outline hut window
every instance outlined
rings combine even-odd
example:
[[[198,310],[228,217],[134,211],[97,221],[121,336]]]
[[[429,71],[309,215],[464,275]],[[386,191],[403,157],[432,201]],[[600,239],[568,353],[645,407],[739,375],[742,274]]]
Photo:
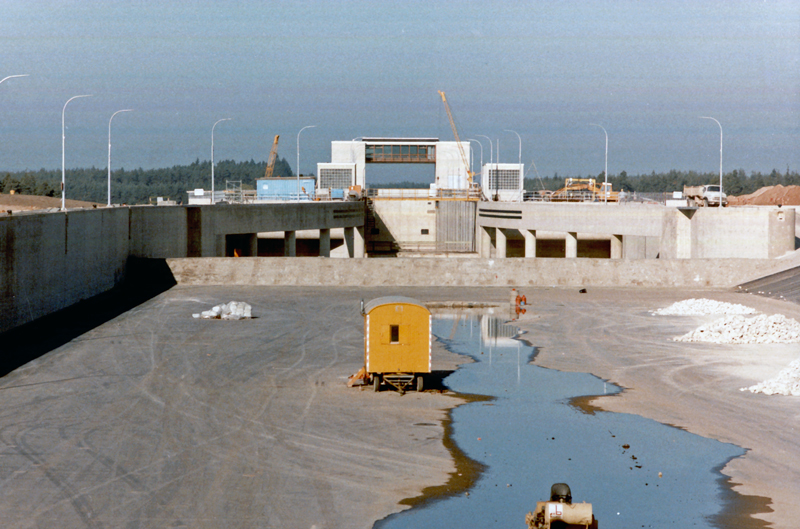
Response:
[[[399,343],[399,326],[397,325],[391,325],[390,328],[390,343]]]

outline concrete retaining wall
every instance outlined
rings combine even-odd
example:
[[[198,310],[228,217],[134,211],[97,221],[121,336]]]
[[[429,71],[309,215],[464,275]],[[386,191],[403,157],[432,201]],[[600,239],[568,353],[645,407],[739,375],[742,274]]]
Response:
[[[251,234],[253,242],[258,231],[344,228],[363,226],[365,206],[360,202],[245,205],[224,205],[189,207],[135,207],[105,208],[0,216],[0,333],[9,330],[108,291],[120,284],[125,275],[128,257],[159,258],[197,256],[223,256],[226,251],[226,235]]]
[[[414,258],[342,260],[311,258],[255,258],[215,259],[168,259],[168,264],[179,284],[245,285],[362,286],[562,286],[689,288],[727,288],[785,268],[785,264],[779,261],[743,259],[701,260],[681,260],[536,259]]]
[[[129,213],[127,208],[52,213],[37,215],[17,215],[0,218],[0,332],[34,320],[111,289],[122,279],[129,253],[128,238]]]

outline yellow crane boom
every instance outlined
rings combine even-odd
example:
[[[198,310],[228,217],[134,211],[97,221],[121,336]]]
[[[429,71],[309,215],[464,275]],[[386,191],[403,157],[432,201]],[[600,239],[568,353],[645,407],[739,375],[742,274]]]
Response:
[[[471,188],[472,182],[472,178],[475,173],[471,171],[468,159],[461,143],[451,111],[444,92],[439,90],[438,92],[443,101],[448,118],[450,124],[461,155],[462,161],[464,164],[468,178],[468,182]]]
[[[273,144],[270,153],[268,160],[267,165],[265,172],[265,178],[269,178],[272,177],[277,156],[277,152],[279,137],[279,135],[275,135]]]

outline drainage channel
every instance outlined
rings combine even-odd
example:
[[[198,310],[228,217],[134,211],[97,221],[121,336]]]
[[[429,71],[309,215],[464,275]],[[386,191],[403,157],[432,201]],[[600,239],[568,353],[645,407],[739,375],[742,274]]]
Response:
[[[719,471],[731,459],[745,454],[742,448],[703,437],[635,415],[604,412],[586,413],[569,403],[576,397],[619,393],[620,389],[589,374],[557,372],[531,364],[537,349],[516,337],[517,329],[490,315],[438,316],[434,320],[433,333],[449,350],[470,357],[474,362],[463,365],[444,381],[454,392],[490,396],[488,400],[473,400],[451,410],[451,440],[484,471],[469,490],[441,495],[406,511],[389,516],[374,525],[379,529],[460,527],[524,527],[526,513],[535,509],[537,501],[547,501],[552,483],[563,482],[570,485],[574,502],[590,502],[600,527],[675,527],[714,528],[723,503],[723,477]]]

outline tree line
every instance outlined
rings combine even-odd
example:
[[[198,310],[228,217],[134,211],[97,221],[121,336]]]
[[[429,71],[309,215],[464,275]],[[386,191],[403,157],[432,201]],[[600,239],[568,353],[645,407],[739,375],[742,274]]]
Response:
[[[112,171],[112,204],[147,204],[152,197],[160,196],[184,203],[188,192],[196,188],[210,189],[211,163],[198,160],[188,165],[178,165],[168,168],[144,170],[140,168],[131,170],[120,169]],[[644,193],[666,193],[682,190],[685,185],[699,185],[719,183],[719,174],[672,170],[664,173],[630,175],[623,171],[618,174],[610,174],[608,180],[616,191]],[[48,196],[60,196],[61,170],[41,170],[37,171],[7,172],[0,181],[0,192]],[[784,173],[774,170],[768,174],[753,171],[748,175],[742,168],[723,174],[723,188],[728,195],[735,196],[750,194],[762,187],[780,185],[800,185],[800,174],[787,168]],[[102,203],[107,201],[107,169],[87,168],[66,170],[67,198]],[[215,189],[225,189],[226,182],[241,182],[243,189],[254,189],[256,180],[264,177],[266,162],[224,160],[215,165]],[[556,190],[564,186],[566,176],[555,175],[524,179],[524,189],[530,191],[543,189]],[[285,158],[277,158],[272,176],[295,176]],[[400,182],[379,184],[379,187],[403,187],[428,188],[428,183]],[[593,178],[600,182],[605,178],[602,172],[595,176],[577,176],[573,178]]]
[[[155,169],[111,170],[111,201],[116,204],[146,204],[154,197],[164,197],[185,204],[188,191],[198,188],[211,189],[211,162],[198,160],[188,165],[178,165],[168,168]],[[0,192],[47,196],[61,196],[61,170],[40,169],[39,171],[6,172],[0,180]],[[69,169],[65,171],[66,198],[106,204],[108,194],[108,169],[91,167],[86,169]],[[255,181],[265,176],[266,162],[224,160],[216,163],[214,170],[215,190],[225,190],[227,182],[241,182],[242,189],[255,189]],[[285,158],[278,158],[274,165],[273,176],[295,176]]]

